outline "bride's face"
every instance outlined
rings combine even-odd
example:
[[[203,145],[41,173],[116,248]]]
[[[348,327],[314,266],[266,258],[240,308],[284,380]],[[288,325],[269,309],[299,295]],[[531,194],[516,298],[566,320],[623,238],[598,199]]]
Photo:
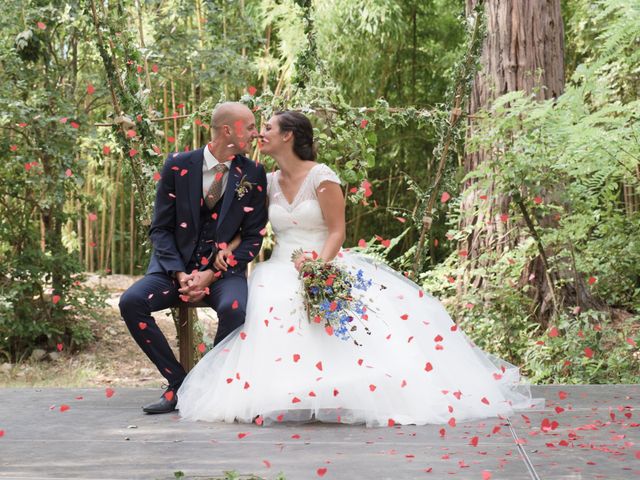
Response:
[[[263,125],[259,139],[259,148],[262,153],[273,156],[285,148],[287,143],[285,139],[292,134],[289,132],[285,132],[284,136],[280,130],[277,116],[273,116]]]

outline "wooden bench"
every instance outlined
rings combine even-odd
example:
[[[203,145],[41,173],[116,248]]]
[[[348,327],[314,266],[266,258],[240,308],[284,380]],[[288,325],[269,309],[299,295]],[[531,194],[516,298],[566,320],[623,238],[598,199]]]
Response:
[[[199,302],[191,304],[182,302],[172,307],[178,309],[178,329],[177,329],[179,348],[179,360],[187,373],[193,368],[194,364],[194,316],[191,311],[192,309],[205,307],[210,308],[205,302]]]

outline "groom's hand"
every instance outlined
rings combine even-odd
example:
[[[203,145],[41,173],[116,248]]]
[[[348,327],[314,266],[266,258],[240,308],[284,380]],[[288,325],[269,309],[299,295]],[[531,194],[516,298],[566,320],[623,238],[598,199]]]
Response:
[[[179,284],[180,288],[181,289],[187,287],[187,285],[188,281],[192,279],[192,275],[188,274],[184,272],[176,272],[175,276]]]
[[[180,293],[188,297],[188,302],[191,303],[197,302],[201,300],[210,292],[208,287],[218,279],[215,275],[215,272],[211,270],[205,270],[203,271],[198,271],[191,274],[184,287],[178,290]]]

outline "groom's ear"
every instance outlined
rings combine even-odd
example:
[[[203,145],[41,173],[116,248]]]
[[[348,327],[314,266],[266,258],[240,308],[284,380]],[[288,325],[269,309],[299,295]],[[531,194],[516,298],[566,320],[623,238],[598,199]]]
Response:
[[[223,133],[225,136],[229,136],[231,133],[231,128],[230,126],[225,124],[222,128],[223,128]]]

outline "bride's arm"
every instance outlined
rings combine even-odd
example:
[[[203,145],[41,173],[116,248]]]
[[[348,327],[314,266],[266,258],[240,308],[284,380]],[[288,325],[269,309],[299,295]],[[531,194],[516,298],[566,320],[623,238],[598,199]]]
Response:
[[[331,181],[324,181],[317,187],[317,196],[329,233],[327,238],[320,253],[320,259],[328,262],[334,259],[345,241],[346,232],[345,221],[345,203],[343,194],[340,185]]]

